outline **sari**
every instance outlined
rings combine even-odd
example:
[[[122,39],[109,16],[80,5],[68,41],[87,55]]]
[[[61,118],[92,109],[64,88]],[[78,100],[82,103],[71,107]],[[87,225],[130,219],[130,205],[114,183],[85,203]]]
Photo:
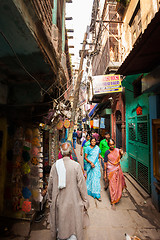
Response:
[[[97,145],[93,148],[89,147],[91,146],[86,147],[85,152],[87,155],[88,160],[94,163],[95,167],[93,169],[90,164],[90,163],[87,162],[86,165],[87,174],[87,178],[86,182],[88,195],[93,196],[91,197],[98,198],[98,200],[101,196],[100,195],[101,188],[100,181],[101,176],[100,167],[99,159],[98,161],[100,151],[99,147]]]
[[[107,169],[107,174],[109,182],[109,187],[111,200],[111,204],[118,203],[121,198],[123,189],[126,188],[126,185],[124,177],[120,164],[120,153],[118,148],[116,148],[108,154]],[[107,153],[109,151],[108,149]]]
[[[84,166],[84,171],[88,170],[87,169],[86,165],[87,163],[87,161],[85,159],[85,152],[86,146],[87,148],[90,144],[90,140],[88,141],[86,141],[83,147],[83,152]]]

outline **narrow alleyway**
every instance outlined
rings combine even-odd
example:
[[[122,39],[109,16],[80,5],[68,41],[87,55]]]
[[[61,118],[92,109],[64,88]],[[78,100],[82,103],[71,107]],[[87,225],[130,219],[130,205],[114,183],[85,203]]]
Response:
[[[89,196],[90,204],[89,213],[90,221],[90,225],[85,234],[84,240],[125,240],[125,232],[132,236],[136,236],[143,240],[160,240],[160,215],[157,211],[152,204],[149,195],[127,174],[125,174],[127,189],[124,190],[122,198],[120,202],[116,206],[116,211],[113,211],[111,208],[109,196],[109,190],[104,191],[104,184],[101,178],[101,193],[102,203],[96,200]],[[9,239],[18,240],[51,240],[49,221],[49,209],[47,206],[44,218],[38,223],[33,222],[31,225],[31,229],[28,222],[16,223],[14,227],[18,229],[17,235],[2,238],[2,240],[11,240]],[[81,165],[82,163],[83,165],[82,158],[80,155],[80,145],[77,145],[76,153]]]
[[[89,213],[90,219],[90,225],[88,229],[84,240],[121,240],[125,239],[125,232],[132,236],[136,235],[143,240],[160,240],[160,213],[158,213],[151,203],[149,196],[128,174],[125,174],[127,189],[123,191],[123,196],[121,200],[116,207],[116,212],[111,209],[109,197],[109,191],[104,192],[104,185],[102,179],[101,182],[102,189],[101,192],[102,202],[99,202],[91,197],[89,197],[90,203]],[[29,240],[41,239],[41,240],[45,239],[46,240],[50,239],[49,225],[47,222],[47,217],[40,223],[33,223],[31,230],[30,236]],[[82,158],[80,155],[80,145],[77,145],[76,153],[81,164],[82,164]]]
[[[160,0],[0,0],[0,240],[56,240],[51,237],[50,207],[47,199],[51,194],[53,211],[52,216],[56,223],[55,230],[59,232],[59,237],[65,238],[74,233],[78,240],[160,240],[160,58]],[[86,185],[87,183],[88,193],[95,197],[88,196],[90,204],[88,211],[90,223],[84,231],[84,237],[80,239],[83,231],[82,222],[84,208],[80,197],[87,198]],[[107,169],[110,179],[110,191],[104,189],[103,169],[101,165],[101,181],[100,177],[100,168],[98,160],[99,148],[101,149],[101,158],[107,160]],[[84,151],[87,155],[87,162],[88,178],[86,182],[83,176],[84,172],[76,162],[80,163],[83,169],[83,158],[80,154],[81,150],[79,143],[74,151],[72,144],[76,139],[80,143],[81,138]],[[125,178],[127,188],[121,193]],[[67,159],[56,160],[70,155],[72,160]],[[61,146],[64,142],[71,143],[71,150],[68,144]],[[95,138],[92,145],[91,136]],[[113,204],[111,208],[110,194]]]

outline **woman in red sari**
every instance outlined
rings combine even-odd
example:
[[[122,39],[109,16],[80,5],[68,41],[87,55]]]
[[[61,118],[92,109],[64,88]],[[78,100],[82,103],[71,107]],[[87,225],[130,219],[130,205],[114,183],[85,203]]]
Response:
[[[114,147],[115,145],[115,141],[112,139],[111,138],[108,142],[109,148],[110,146],[109,150],[106,151],[104,159],[104,179],[105,181],[108,177],[109,183],[109,188],[111,201],[112,207],[115,211],[115,203],[118,203],[121,198],[123,189],[126,187],[124,176],[120,165],[120,159],[123,154],[123,151],[119,149]]]

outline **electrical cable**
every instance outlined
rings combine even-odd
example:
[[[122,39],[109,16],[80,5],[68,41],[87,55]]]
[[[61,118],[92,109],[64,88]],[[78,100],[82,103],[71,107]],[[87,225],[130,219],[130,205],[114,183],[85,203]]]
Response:
[[[36,78],[30,74],[21,61],[17,55],[11,44],[5,35],[1,30],[0,33],[7,43],[11,49],[17,60],[20,66],[38,85],[40,87],[41,91],[43,90],[44,92],[48,94],[53,101],[47,103],[56,102],[54,103],[58,104],[57,101],[60,98],[65,94],[65,92],[69,90],[69,88],[73,85],[71,84],[70,86],[63,94],[56,99],[53,99],[48,92],[56,83],[54,83],[46,90],[44,89]],[[11,106],[31,106],[29,105],[8,105]],[[63,88],[67,83],[67,82],[61,87]],[[45,102],[44,104],[46,104]]]
[[[65,93],[64,91],[63,94],[56,99],[55,98],[56,101],[60,99],[66,92],[67,91],[71,88],[72,85],[73,87],[73,84],[72,84],[66,89]]]
[[[46,90],[44,89],[36,78],[30,74],[30,73],[25,67],[17,55],[11,44],[5,35],[1,30],[0,33],[5,40],[7,42],[16,58],[21,68],[35,81],[39,86],[41,90],[42,92],[42,90],[50,96],[52,100],[54,100]]]
[[[73,87],[73,84],[71,84],[62,95],[57,98],[57,99],[53,99],[53,101],[46,102],[38,104],[27,104],[17,105],[19,104],[15,105],[6,105],[9,107],[21,107],[25,106],[23,107],[28,106],[33,106],[33,105],[37,106],[42,105],[46,105],[50,103],[51,103],[55,102],[58,106],[58,104],[57,100],[59,100],[59,98],[61,98],[65,93],[67,91],[71,88],[72,85]],[[68,106],[70,103],[67,105]]]

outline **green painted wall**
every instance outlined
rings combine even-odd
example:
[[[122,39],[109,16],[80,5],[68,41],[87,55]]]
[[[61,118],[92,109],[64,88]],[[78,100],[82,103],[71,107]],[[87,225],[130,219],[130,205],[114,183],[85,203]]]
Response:
[[[127,153],[122,156],[124,157],[122,157],[120,162],[121,166],[123,172],[128,172],[128,154]]]
[[[54,0],[54,8],[52,10],[52,23],[56,25],[57,25],[57,0]]]
[[[149,97],[148,99],[149,94],[142,94],[141,96],[134,98],[133,90],[133,86],[132,83],[142,74],[138,74],[134,75],[128,76],[123,80],[122,85],[124,88],[125,86],[125,95],[126,113],[126,151],[128,154],[128,118],[132,117],[137,116],[136,111],[138,104],[142,107],[142,111],[143,115],[148,115],[149,113]],[[125,161],[121,163],[122,169],[123,171],[127,169],[128,167],[128,162],[125,158]]]

